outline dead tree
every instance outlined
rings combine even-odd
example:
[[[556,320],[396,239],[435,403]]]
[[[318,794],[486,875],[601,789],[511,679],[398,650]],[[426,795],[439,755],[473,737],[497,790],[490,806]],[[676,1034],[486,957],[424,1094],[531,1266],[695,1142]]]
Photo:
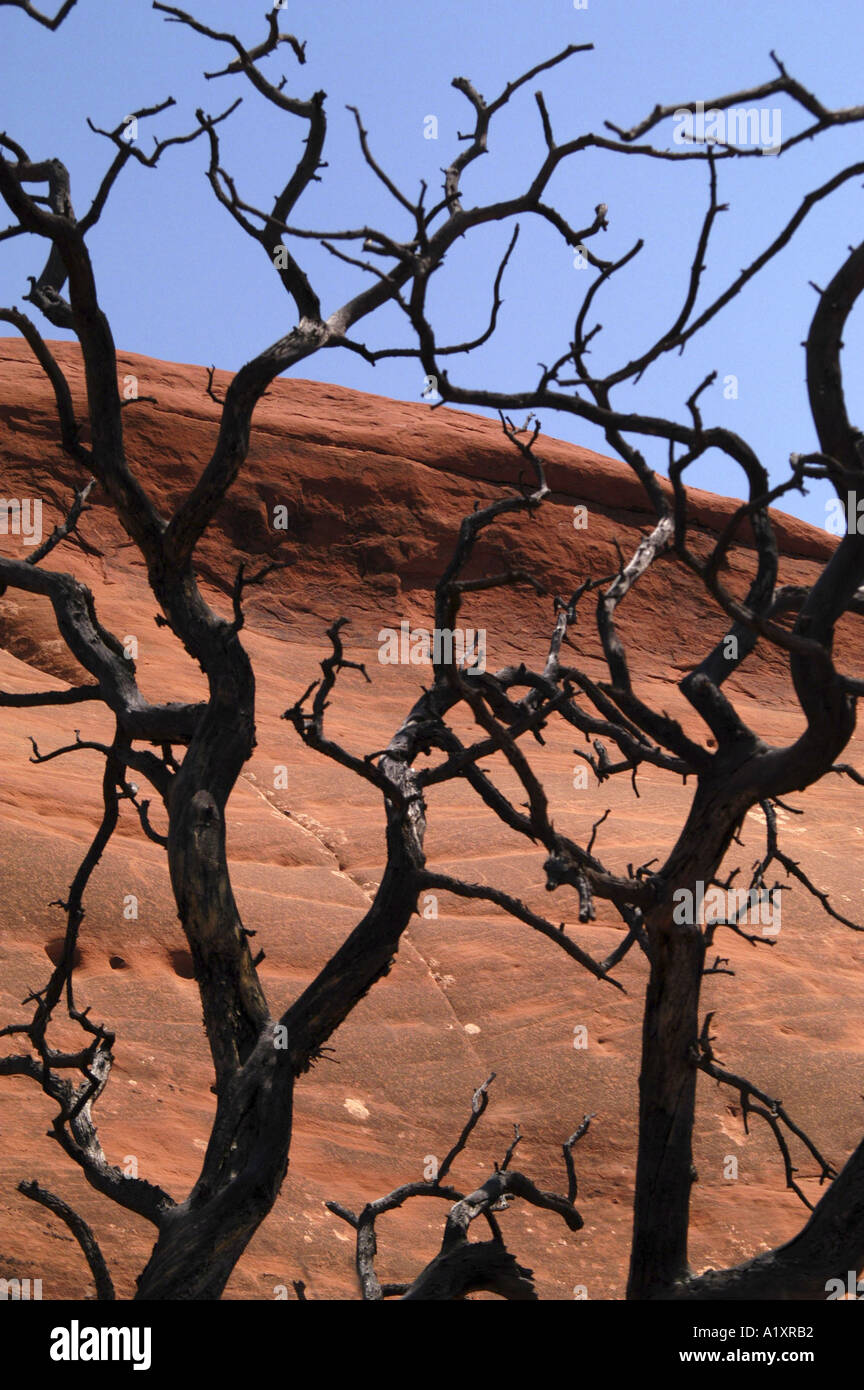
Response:
[[[854,250],[819,299],[807,343],[808,385],[821,451],[793,458],[790,479],[772,488],[756,453],[737,435],[702,422],[699,384],[688,399],[688,424],[615,410],[610,393],[696,334],[787,244],[812,207],[864,170],[856,163],[811,192],[767,249],[706,307],[697,307],[705,254],[718,212],[718,167],[758,152],[731,146],[668,150],[644,139],[676,108],[657,107],[641,125],[557,142],[543,95],[535,94],[547,152],[527,190],[492,203],[464,207],[463,176],[487,148],[493,118],[528,82],[591,45],[571,45],[485,101],[467,78],[453,82],[471,106],[473,125],[446,171],[440,199],[409,198],[379,164],[357,111],[359,150],[409,223],[408,237],[367,226],[325,231],[296,224],[294,210],[325,163],[325,93],[295,98],[261,66],[284,45],[305,63],[305,47],[270,13],[266,37],[253,48],[158,0],[153,10],[228,50],[230,61],[211,78],[243,78],[304,132],[298,163],[269,210],[253,208],[221,161],[220,127],[238,103],[143,152],[123,138],[124,124],[103,132],[115,153],[83,218],[73,212],[70,175],[59,158],[33,159],[10,135],[0,135],[0,193],[13,218],[2,239],[29,233],[45,240],[48,258],[26,297],[50,324],[74,331],[85,363],[89,436],[85,444],[64,374],[35,324],[15,307],[0,312],[27,340],[54,390],[62,445],[82,474],[69,516],[28,560],[0,558],[0,587],[41,595],[52,604],[59,632],[91,680],[66,691],[0,696],[5,707],[99,701],[115,719],[113,740],[33,751],[36,762],[95,746],[104,758],[102,821],[62,905],[67,919],[64,951],[46,986],[27,1000],[32,1015],[2,1030],[26,1049],[0,1059],[0,1074],[29,1076],[58,1106],[52,1135],[97,1191],[153,1223],[156,1243],[138,1282],[139,1299],[215,1299],[279,1192],[289,1159],[295,1086],[360,999],[391,967],[422,890],[437,889],[493,903],[546,938],[609,988],[622,955],[637,945],[648,960],[630,1297],[815,1297],[829,1276],[864,1263],[864,1145],[846,1162],[796,1241],[739,1269],[690,1279],[687,1258],[692,1131],[698,1070],[737,1088],[753,1112],[765,1114],[788,1158],[783,1128],[803,1137],[781,1106],[717,1062],[698,1008],[707,947],[718,925],[676,924],[671,907],[675,890],[719,880],[724,857],[749,807],[765,806],[770,843],[754,882],[761,889],[773,860],[789,867],[777,844],[771,803],[833,771],[852,734],[861,681],[837,671],[832,658],[832,631],[842,613],[861,610],[864,540],[850,532],[809,592],[779,588],[770,504],[808,478],[827,478],[843,498],[864,468],[859,436],[846,417],[839,362],[842,327],[864,284],[864,246]],[[466,516],[435,594],[435,627],[452,631],[465,596],[481,588],[538,581],[520,572],[471,574],[475,542],[501,515],[536,515],[548,491],[535,440],[505,412],[563,410],[598,425],[641,482],[657,516],[656,526],[614,575],[586,575],[568,598],[556,599],[546,663],[481,673],[445,659],[382,753],[353,753],[328,737],[324,714],[340,673],[358,668],[345,652],[342,619],[332,623],[321,679],[285,712],[303,742],[374,785],[383,796],[387,865],[367,913],[298,999],[274,1009],[266,998],[232,892],[226,852],[225,808],[255,737],[255,676],[241,639],[244,589],[267,575],[237,572],[231,621],[217,615],[197,586],[196,547],[246,460],[255,406],[272,381],[320,349],[342,347],[372,362],[393,354],[415,356],[447,402],[498,407],[517,462],[531,477]],[[152,169],[169,147],[203,140],[212,192],[246,234],[259,243],[292,302],[293,327],[239,369],[226,392],[211,458],[172,516],[161,514],[127,456],[115,348],[85,241],[131,158]],[[117,823],[121,800],[134,801],[144,834],[164,845],[178,914],[190,948],[213,1064],[217,1111],[200,1175],[183,1198],[110,1165],[100,1145],[93,1110],[111,1075],[113,1034],[76,999],[74,961],[88,881]],[[589,316],[599,289],[633,260],[640,244],[610,262],[586,244],[610,226],[605,203],[575,229],[545,197],[558,165],[588,148],[618,156],[704,162],[710,199],[681,309],[657,342],[602,378],[588,368]],[[456,385],[441,362],[482,344],[496,330],[504,275],[516,244],[518,225],[494,277],[490,324],[474,338],[441,347],[426,309],[427,287],[455,243],[475,228],[525,215],[547,221],[596,271],[565,353],[526,391],[505,394]],[[595,826],[582,844],[560,833],[525,748],[552,720],[563,720],[594,743],[598,781],[649,764],[696,783],[689,814],[667,862],[616,873],[597,856]],[[145,699],[118,638],[103,626],[86,585],[40,563],[78,527],[92,477],[141,554],[162,618],[206,675],[208,695],[200,704]],[[506,828],[539,846],[549,889],[575,892],[580,922],[592,919],[596,898],[612,903],[627,927],[621,945],[597,962],[564,930],[503,891],[431,872],[424,851],[427,800],[435,785],[463,779]],[[732,639],[709,651],[680,687],[707,728],[703,744],[639,697],[616,625],[616,610],[660,555],[687,568],[729,618]],[[473,1213],[488,1218],[507,1193],[532,1200],[528,1180],[510,1172],[509,1157],[479,1194],[455,1195],[441,1256],[403,1296],[456,1297],[481,1286],[514,1298],[527,1295],[528,1273],[507,1255],[493,1221],[489,1260],[464,1238]],[[791,747],[771,747],[746,726],[721,687],[762,640],[785,652],[808,728]],[[743,468],[750,493],[705,560],[688,543],[686,468],[714,447]],[[716,109],[784,93],[813,119],[783,150],[838,124],[862,120],[864,108],[831,112],[774,61],[779,75],[761,87],[719,98]],[[328,314],[301,263],[305,238],[369,276],[366,286]],[[592,599],[610,679],[598,682],[561,655],[579,604]],[[58,1214],[76,1235],[105,1298],[113,1287],[91,1230],[61,1199],[27,1182],[21,1190]],[[722,558],[745,521],[757,539],[755,571],[745,599],[731,594],[721,578]],[[412,345],[373,348],[349,335],[388,303],[404,311]],[[634,434],[668,440],[672,504],[633,442]],[[167,836],[159,835],[128,777],[132,772],[148,781],[167,815]],[[61,1002],[83,1036],[77,1053],[51,1044],[51,1023]],[[518,807],[479,764],[492,756],[506,761],[526,795]],[[468,710],[479,730],[475,743],[462,743],[448,717]],[[558,1208],[575,1230],[575,1181],[567,1148],[569,1187]],[[52,23],[22,0],[17,6],[55,29],[73,6],[67,2]],[[171,99],[132,114],[143,122],[174,105]],[[355,1219],[368,1251],[375,1216]],[[813,1146],[827,1180],[834,1172]]]
[[[531,1270],[519,1265],[507,1249],[496,1213],[507,1212],[509,1203],[518,1198],[561,1217],[570,1231],[580,1231],[584,1223],[575,1206],[578,1185],[572,1154],[575,1145],[587,1133],[593,1116],[587,1115],[561,1147],[569,1186],[566,1197],[540,1190],[527,1177],[509,1166],[522,1137],[518,1124],[502,1162],[479,1188],[467,1196],[444,1182],[487,1107],[489,1087],[495,1078],[494,1071],[472,1096],[471,1113],[458,1138],[431,1178],[404,1184],[364,1207],[357,1215],[337,1202],[328,1202],[328,1208],[356,1231],[356,1265],[364,1301],[378,1301],[392,1296],[411,1301],[453,1301],[479,1291],[492,1292],[512,1301],[533,1301],[537,1298]],[[376,1220],[417,1197],[432,1197],[453,1203],[445,1224],[441,1250],[411,1284],[381,1283],[374,1264],[377,1253]],[[488,1223],[490,1240],[470,1243],[467,1238],[471,1223],[481,1217]]]
[[[57,30],[77,3],[77,0],[64,0],[60,7],[53,17],[47,16],[41,12],[28,0],[0,0],[0,6],[11,6],[23,10],[31,18],[49,30]]]

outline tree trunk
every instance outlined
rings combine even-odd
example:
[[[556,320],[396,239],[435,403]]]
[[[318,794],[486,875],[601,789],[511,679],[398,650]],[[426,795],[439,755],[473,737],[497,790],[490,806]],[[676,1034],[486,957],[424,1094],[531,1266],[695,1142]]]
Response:
[[[234,1268],[252,1236],[274,1206],[287,1170],[292,1133],[293,1093],[297,1077],[310,1066],[319,1049],[364,994],[389,970],[401,937],[417,906],[416,822],[422,819],[421,807],[415,803],[407,813],[388,812],[388,863],[375,899],[364,918],[279,1022],[267,1020],[249,1057],[219,1086],[217,1112],[200,1177],[188,1199],[166,1213],[149,1261],[138,1281],[137,1300],[219,1300]]]
[[[648,930],[652,957],[644,1011],[640,1081],[639,1136],[634,1215],[634,1234],[627,1298],[646,1299],[686,1274],[690,1192],[693,1179],[692,1141],[697,1073],[693,1053],[699,1030],[698,1011],[705,947],[699,926],[672,926],[671,920]]]
[[[651,959],[643,1019],[638,1148],[632,1249],[627,1299],[638,1300],[656,1297],[686,1276],[690,1194],[695,1175],[692,1154],[692,1134],[695,1110],[700,996],[706,945],[703,928],[696,919],[700,883],[705,892],[717,873],[738,825],[755,798],[752,792],[730,791],[731,767],[718,767],[710,781],[700,781],[685,826],[662,874],[667,886],[664,898],[645,920]],[[693,922],[674,922],[672,893],[679,888],[689,889],[694,907]]]

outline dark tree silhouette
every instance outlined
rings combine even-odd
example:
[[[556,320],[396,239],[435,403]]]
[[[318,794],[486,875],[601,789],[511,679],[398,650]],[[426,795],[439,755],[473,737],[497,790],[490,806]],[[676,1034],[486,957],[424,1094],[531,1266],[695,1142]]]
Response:
[[[0,590],[18,589],[50,600],[61,636],[92,681],[65,691],[0,696],[4,707],[101,702],[115,718],[111,743],[79,742],[32,755],[37,763],[89,747],[104,755],[104,816],[67,895],[65,948],[46,986],[26,1000],[32,1015],[1,1030],[25,1049],[0,1060],[0,1074],[29,1076],[58,1106],[52,1135],[97,1191],[154,1224],[155,1246],[138,1282],[138,1299],[215,1299],[276,1199],[288,1165],[295,1086],[360,999],[391,967],[421,891],[438,890],[495,903],[614,989],[614,967],[636,945],[647,961],[630,1298],[823,1298],[827,1278],[864,1263],[864,1142],[837,1174],[776,1100],[717,1062],[699,1003],[707,952],[718,929],[744,930],[736,915],[706,924],[676,921],[673,895],[700,882],[724,886],[722,862],[749,808],[764,808],[769,842],[749,888],[771,895],[766,875],[775,861],[846,923],[778,844],[774,804],[838,770],[864,781],[838,760],[851,737],[863,681],[835,669],[831,639],[841,614],[864,611],[864,538],[850,530],[809,591],[777,586],[778,552],[768,506],[807,479],[828,479],[843,500],[864,474],[862,435],[848,422],[839,363],[843,326],[864,285],[864,244],[853,249],[819,299],[806,341],[808,390],[820,451],[792,457],[789,479],[772,487],[757,454],[734,432],[703,423],[699,401],[712,376],[690,394],[688,423],[616,410],[611,393],[699,332],[785,247],[813,207],[864,171],[864,161],[843,169],[810,193],[763,253],[702,307],[702,270],[716,216],[721,163],[762,153],[730,144],[669,149],[645,141],[677,107],[658,107],[638,126],[557,142],[543,93],[534,94],[547,152],[525,191],[465,207],[464,175],[486,150],[493,119],[527,83],[592,45],[573,45],[512,81],[489,103],[465,77],[453,81],[471,108],[473,125],[445,172],[442,196],[427,207],[427,186],[412,200],[387,175],[355,110],[360,153],[410,223],[409,239],[369,226],[324,231],[294,224],[296,206],[325,163],[325,93],[296,99],[260,65],[285,45],[302,65],[306,48],[269,14],[265,39],[253,48],[158,0],[152,9],[229,51],[230,61],[208,78],[241,77],[302,129],[302,154],[269,211],[251,206],[222,162],[219,129],[238,103],[155,145],[149,156],[123,136],[128,119],[103,135],[115,152],[84,217],[74,215],[69,173],[58,158],[35,160],[8,134],[0,135],[0,192],[14,221],[0,238],[29,233],[47,242],[47,262],[26,297],[51,325],[72,330],[81,348],[87,387],[89,442],[84,444],[66,379],[36,325],[15,307],[0,313],[28,342],[54,390],[62,446],[82,472],[68,517],[27,560],[0,558]],[[434,596],[434,628],[453,632],[465,597],[483,588],[539,582],[520,570],[476,574],[476,540],[503,515],[535,515],[548,493],[535,427],[514,425],[510,411],[565,411],[595,424],[642,483],[657,524],[613,575],[587,575],[568,598],[556,598],[544,669],[519,664],[494,673],[460,667],[451,652],[435,662],[433,679],[382,751],[351,753],[325,732],[325,713],[342,672],[365,673],[344,649],[344,618],[333,622],[321,678],[285,712],[299,739],[379,789],[386,819],[386,866],[370,909],[300,997],[274,1010],[266,998],[233,895],[226,851],[225,805],[255,742],[255,678],[242,638],[244,590],[270,573],[237,571],[230,622],[213,611],[198,587],[195,549],[246,460],[255,407],[269,385],[315,352],[339,346],[373,361],[396,355],[416,357],[446,402],[496,408],[525,479],[465,517]],[[85,241],[130,159],[153,168],[168,148],[200,139],[209,150],[208,177],[217,200],[262,248],[288,295],[296,323],[236,372],[221,403],[218,433],[209,462],[172,516],[162,515],[127,456],[114,343]],[[99,1142],[93,1110],[111,1075],[113,1034],[77,1003],[74,962],[86,888],[127,798],[137,807],[143,832],[165,848],[177,910],[189,945],[212,1057],[217,1109],[200,1176],[183,1198],[110,1165]],[[641,243],[611,262],[588,245],[609,223],[604,203],[576,229],[545,198],[558,166],[590,148],[616,156],[705,163],[710,193],[683,304],[662,336],[615,371],[595,378],[587,354],[599,326],[587,326],[599,290],[637,256]],[[525,391],[505,393],[457,385],[441,362],[483,344],[497,328],[503,278],[517,243],[517,224],[493,281],[491,320],[479,336],[440,346],[427,307],[428,285],[457,241],[476,228],[530,214],[544,220],[596,270],[564,353]],[[507,1251],[496,1214],[514,1197],[548,1208],[579,1229],[572,1150],[588,1117],[564,1145],[568,1195],[545,1194],[510,1166],[514,1147],[482,1188],[465,1196],[442,1182],[485,1106],[487,1082],[476,1092],[471,1119],[434,1180],[401,1188],[345,1219],[357,1230],[357,1266],[364,1297],[455,1298],[481,1288],[514,1298],[532,1297],[530,1273]],[[690,1277],[687,1254],[696,1078],[700,1070],[739,1091],[746,1110],[764,1117],[777,1137],[790,1186],[795,1186],[787,1134],[804,1143],[831,1185],[795,1241],[734,1269]],[[684,825],[664,864],[613,872],[594,849],[599,819],[583,844],[559,832],[525,744],[560,719],[584,735],[598,782],[650,765],[696,783]],[[209,696],[201,704],[146,700],[119,639],[102,625],[86,585],[40,563],[75,532],[93,486],[100,488],[143,558],[161,617],[206,675]],[[503,891],[428,870],[424,850],[427,799],[438,784],[462,779],[507,828],[542,851],[547,888],[577,893],[580,922],[592,920],[596,898],[612,903],[627,927],[620,946],[597,962],[562,928]],[[730,620],[729,632],[679,684],[707,731],[700,742],[637,693],[616,623],[617,609],[660,554],[686,569]],[[745,724],[721,687],[762,642],[785,652],[807,728],[790,747],[772,747]],[[374,1268],[376,1216],[419,1194],[451,1201],[441,1252],[409,1287],[381,1284]],[[713,448],[743,469],[749,496],[703,559],[688,540],[686,469]],[[783,95],[812,119],[782,150],[864,116],[864,107],[832,112],[789,76],[777,58],[773,81],[713,101],[716,110]],[[328,314],[301,263],[306,238],[368,276],[366,287]],[[569,628],[582,601],[593,601],[609,679],[599,682],[563,658]],[[20,1190],[60,1216],[79,1241],[104,1299],[114,1296],[111,1279],[90,1228],[64,1201],[30,1180]],[[411,346],[371,347],[348,335],[393,303],[411,324]],[[722,580],[723,556],[745,527],[755,539],[755,567],[747,596],[737,597]],[[634,435],[668,440],[672,502],[632,440]],[[78,1052],[54,1046],[49,1031],[61,1002],[83,1037]],[[526,798],[517,806],[479,764],[494,757],[510,766]],[[145,778],[167,813],[168,836],[158,833],[128,774]],[[477,741],[463,743],[449,718],[459,709],[474,719]],[[24,0],[5,0],[56,29],[75,3],[71,0],[49,21]],[[467,1240],[475,1216],[490,1226],[488,1242]],[[168,110],[172,99],[132,114],[141,122]]]
[[[51,31],[58,29],[68,15],[77,3],[77,0],[65,0],[56,13],[53,18],[42,13],[28,0],[0,0],[0,6],[12,6],[25,11],[27,15]]]
[[[488,1105],[488,1090],[495,1076],[493,1072],[472,1096],[471,1113],[459,1137],[431,1178],[405,1184],[369,1204],[357,1215],[334,1201],[326,1205],[356,1231],[356,1263],[364,1300],[373,1301],[396,1296],[410,1300],[453,1301],[476,1291],[492,1291],[509,1300],[536,1301],[531,1270],[518,1265],[506,1247],[496,1213],[507,1209],[508,1199],[521,1198],[530,1204],[560,1216],[570,1230],[579,1231],[584,1223],[575,1207],[578,1185],[572,1157],[573,1146],[586,1134],[593,1116],[587,1116],[562,1146],[568,1184],[567,1197],[539,1190],[527,1177],[509,1167],[522,1136],[518,1125],[514,1126],[514,1137],[500,1165],[478,1189],[465,1196],[444,1181]],[[417,1197],[433,1197],[451,1202],[440,1252],[411,1284],[380,1284],[375,1268],[377,1250],[376,1219]],[[469,1242],[467,1238],[470,1223],[482,1216],[488,1225],[492,1239],[482,1242]]]

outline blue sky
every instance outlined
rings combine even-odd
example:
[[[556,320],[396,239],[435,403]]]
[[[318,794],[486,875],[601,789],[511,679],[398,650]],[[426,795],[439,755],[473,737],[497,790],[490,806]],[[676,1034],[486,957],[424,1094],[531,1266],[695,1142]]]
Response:
[[[465,204],[521,191],[542,157],[543,142],[533,91],[542,85],[558,140],[613,123],[632,126],[656,104],[710,99],[773,78],[770,50],[831,108],[864,102],[861,0],[701,3],[696,0],[592,0],[581,10],[570,0],[441,0],[434,5],[357,0],[293,0],[282,24],[307,42],[307,64],[299,68],[287,47],[268,62],[299,96],[324,88],[329,116],[328,169],[295,210],[295,222],[334,228],[371,223],[401,236],[408,223],[361,162],[348,103],[359,106],[376,157],[410,194],[424,177],[435,191],[468,123],[469,105],[449,84],[455,75],[467,75],[489,100],[518,73],[576,41],[596,45],[525,88],[493,124],[489,154],[465,176]],[[225,50],[152,12],[149,0],[81,0],[59,31],[51,35],[14,9],[0,9],[3,76],[0,125],[36,158],[58,156],[70,167],[75,208],[83,212],[110,158],[110,147],[85,125],[113,126],[131,110],[173,96],[179,105],[141,128],[141,142],[190,128],[198,104],[215,113],[240,94],[244,103],[223,130],[223,159],[250,203],[266,204],[289,175],[300,150],[301,124],[268,106],[242,78],[205,82],[202,72],[225,65]],[[130,163],[90,241],[101,297],[120,349],[232,369],[293,326],[292,306],[264,254],[216,203],[205,178],[206,148],[200,143],[168,151],[153,172]],[[812,213],[795,241],[686,351],[651,368],[637,388],[618,388],[619,407],[686,418],[684,400],[708,371],[717,368],[719,382],[703,399],[704,420],[734,428],[754,445],[776,481],[784,476],[789,453],[815,447],[804,387],[803,341],[817,297],[808,282],[826,283],[861,232],[864,192],[859,178]],[[608,204],[610,227],[593,245],[604,257],[617,257],[641,235],[646,249],[598,301],[597,369],[617,368],[677,315],[707,194],[707,168],[586,151],[558,168],[549,197],[576,226],[590,221],[596,203]],[[507,271],[499,333],[480,353],[451,363],[454,381],[496,389],[525,389],[535,382],[538,362],[556,358],[564,348],[589,278],[551,229],[523,217],[519,248]],[[731,208],[720,217],[705,276],[705,301],[770,241],[810,189],[861,156],[860,128],[852,125],[778,157],[720,164],[721,197]],[[431,295],[440,339],[472,337],[486,325],[492,279],[511,230],[497,225],[453,249]],[[419,400],[423,373],[414,362],[384,361],[374,368],[346,352],[329,351],[300,365],[300,374],[408,400]],[[265,36],[265,5],[235,0],[189,0],[189,9],[210,26],[232,28],[251,46]],[[306,242],[304,260],[328,313],[359,287],[362,275]],[[27,276],[41,269],[43,249],[24,239],[0,245],[0,299],[21,305]],[[846,335],[846,381],[852,416],[861,413],[862,313]],[[408,340],[400,313],[387,309],[355,332],[372,346]],[[600,432],[570,416],[545,414],[543,430],[607,452]],[[690,474],[691,482],[740,496],[742,479],[713,455]],[[823,525],[827,492],[815,485],[807,498],[790,497],[785,508]],[[780,97],[784,140],[802,126],[802,113]],[[665,470],[665,446],[644,443],[653,466]],[[722,382],[738,377],[738,399],[724,399]],[[423,138],[428,115],[438,117],[438,140]]]

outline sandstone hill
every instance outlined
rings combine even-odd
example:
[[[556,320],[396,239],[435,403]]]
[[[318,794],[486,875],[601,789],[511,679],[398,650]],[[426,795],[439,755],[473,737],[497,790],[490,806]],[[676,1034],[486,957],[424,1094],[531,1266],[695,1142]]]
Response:
[[[519,464],[495,421],[300,380],[282,380],[260,404],[249,461],[199,554],[208,597],[226,614],[237,563],[267,555],[288,562],[264,589],[250,593],[245,637],[258,677],[258,746],[230,803],[229,843],[236,898],[266,957],[261,973],[274,1010],[300,990],[363,913],[382,869],[383,813],[376,792],[306,750],[280,716],[318,673],[327,624],[344,613],[351,657],[367,662],[372,684],[345,672],[331,707],[332,729],[357,753],[380,749],[412,703],[425,670],[377,661],[381,627],[431,626],[430,592],[465,513],[519,475]],[[473,1089],[494,1069],[492,1104],[453,1176],[467,1191],[489,1171],[521,1124],[521,1164],[544,1188],[561,1186],[560,1144],[586,1111],[597,1115],[577,1154],[584,1231],[570,1236],[552,1217],[516,1207],[505,1219],[514,1253],[536,1271],[541,1298],[567,1298],[582,1284],[591,1298],[621,1298],[626,1277],[644,961],[631,952],[619,970],[626,995],[594,980],[547,942],[486,905],[441,898],[438,919],[414,919],[390,976],[373,990],[334,1039],[335,1051],[298,1085],[292,1164],[279,1202],[234,1273],[226,1297],[265,1299],[302,1277],[312,1298],[357,1297],[348,1228],[323,1207],[332,1198],[352,1207],[422,1173],[428,1155],[443,1156],[466,1119]],[[197,997],[161,854],[128,807],[91,886],[81,940],[79,998],[117,1032],[116,1066],[96,1115],[107,1153],[183,1197],[197,1174],[215,1105]],[[833,922],[799,888],[785,895],[777,945],[754,947],[727,932],[717,942],[735,973],[705,980],[704,1008],[716,1010],[717,1055],[781,1100],[837,1165],[859,1140],[864,1119],[864,938]],[[99,817],[100,757],[86,752],[33,767],[29,736],[42,748],[107,732],[106,718],[85,705],[64,710],[3,710],[0,727],[0,1022],[20,1019],[23,996],[44,983],[64,925],[58,907]],[[650,521],[640,490],[624,465],[541,435],[553,498],[534,521],[502,524],[478,551],[478,566],[522,565],[547,584],[549,598],[524,590],[477,594],[464,619],[487,632],[488,664],[541,659],[552,627],[552,593],[569,593],[584,576],[615,571],[615,539],[627,553]],[[93,1193],[45,1133],[53,1110],[31,1084],[0,1083],[0,1276],[41,1277],[45,1299],[94,1294],[88,1271],[68,1231],[15,1191],[19,1179],[35,1177],[70,1200],[92,1222],[124,1298],[151,1247],[150,1227]],[[738,1097],[705,1081],[700,1090],[692,1254],[697,1269],[735,1261],[792,1235],[806,1213],[784,1182],[773,1140],[757,1119],[745,1136]],[[80,528],[87,546],[63,545],[47,563],[73,571],[93,588],[101,620],[121,638],[135,637],[142,688],[155,699],[194,698],[202,676],[156,617],[141,563],[97,491]],[[131,467],[166,510],[189,488],[212,448],[218,415],[202,369],[123,354],[121,368],[144,398],[127,407]],[[647,768],[637,781],[573,788],[575,734],[560,729],[535,756],[559,824],[580,839],[609,805],[597,845],[612,866],[644,862],[670,848],[690,794],[676,779]],[[428,843],[431,864],[517,893],[599,955],[614,946],[622,927],[601,903],[596,923],[579,927],[573,895],[544,893],[541,855],[502,828],[466,789],[450,786],[432,797]],[[620,623],[642,691],[704,737],[675,684],[724,629],[690,578],[671,561],[659,562],[625,602]],[[46,528],[56,520],[78,478],[60,449],[48,384],[21,342],[0,339],[0,495],[44,499]],[[846,915],[864,921],[859,865],[864,833],[864,793],[835,777],[793,802],[807,814],[780,813],[784,846]],[[11,591],[0,599],[0,690],[52,689],[81,676],[61,643],[47,603]],[[728,686],[746,718],[770,741],[791,740],[802,725],[782,659],[771,653],[750,661]],[[444,1211],[419,1202],[380,1225],[381,1277],[410,1278],[437,1246]],[[808,583],[834,543],[825,533],[777,515],[784,581]],[[704,546],[731,513],[732,501],[695,492],[690,513]],[[748,871],[765,843],[761,814],[751,814],[730,862]],[[864,667],[861,630],[845,624],[837,650],[846,670]],[[581,661],[600,674],[599,650],[587,607],[577,630]],[[753,563],[744,541],[730,553],[728,581],[740,589]],[[77,348],[56,345],[80,403],[84,392]],[[801,1184],[815,1201],[814,1164],[799,1153]],[[2,552],[23,554],[20,537],[1,535]],[[587,529],[574,529],[574,506],[588,507]],[[576,1026],[588,1027],[588,1048],[573,1048]],[[738,1158],[738,1180],[726,1178],[728,1155]],[[123,915],[131,894],[138,900],[137,920]],[[848,757],[864,767],[859,738]]]

